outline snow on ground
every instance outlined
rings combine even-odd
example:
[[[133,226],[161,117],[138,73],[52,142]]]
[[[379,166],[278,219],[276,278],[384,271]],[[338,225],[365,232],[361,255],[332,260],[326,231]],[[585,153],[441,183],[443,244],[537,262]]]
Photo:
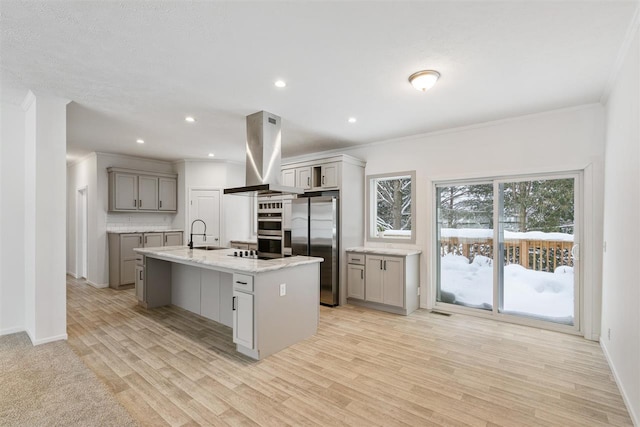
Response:
[[[558,267],[554,273],[530,270],[516,264],[505,265],[504,272],[504,311],[530,314],[542,317],[563,319],[563,324],[573,316],[574,300],[573,268],[565,266]],[[489,309],[492,303],[493,281],[493,271],[492,260],[484,256],[476,255],[471,263],[467,257],[452,254],[448,254],[441,258],[441,290],[454,294],[456,302],[465,305]]]
[[[573,242],[573,234],[554,232],[543,232],[539,231],[519,232],[508,231],[504,230],[504,239],[508,241],[515,240],[555,241]],[[494,234],[494,229],[477,228],[479,229],[467,228],[461,228],[457,229],[451,228],[440,228],[440,235],[442,239],[457,237],[455,238],[478,239],[492,239]]]

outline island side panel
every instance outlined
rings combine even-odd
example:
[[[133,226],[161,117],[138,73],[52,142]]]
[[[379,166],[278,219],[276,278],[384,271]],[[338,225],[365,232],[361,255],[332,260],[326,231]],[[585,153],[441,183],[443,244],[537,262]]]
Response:
[[[254,278],[255,282],[254,291],[254,321],[256,348],[259,352],[259,358],[262,359],[293,344],[310,337],[317,333],[319,318],[320,263],[313,263],[290,268],[257,274]],[[280,287],[282,283],[286,283],[286,296],[280,296]]]
[[[171,304],[171,280],[172,262],[165,261],[149,257],[145,257],[145,272],[144,276],[145,296],[146,308],[154,308]]]

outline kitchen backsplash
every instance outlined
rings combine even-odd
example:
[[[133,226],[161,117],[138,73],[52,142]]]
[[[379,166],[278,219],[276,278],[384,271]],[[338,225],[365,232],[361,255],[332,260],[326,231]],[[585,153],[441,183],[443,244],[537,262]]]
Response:
[[[173,215],[154,213],[107,213],[107,231],[124,231],[129,230],[144,231],[165,230],[174,228],[172,225]]]

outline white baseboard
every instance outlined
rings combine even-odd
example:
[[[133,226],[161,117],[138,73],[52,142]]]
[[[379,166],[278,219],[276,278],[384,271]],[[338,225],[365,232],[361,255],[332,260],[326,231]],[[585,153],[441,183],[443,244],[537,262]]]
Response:
[[[0,336],[12,334],[20,332],[23,332],[25,329],[22,327],[14,327],[12,328],[8,328],[0,330]]]
[[[66,274],[74,278],[74,279],[78,279],[81,277],[77,275],[77,274],[73,272],[67,271]]]
[[[68,339],[68,335],[66,333],[59,335],[45,338],[37,340],[32,339],[32,343],[34,346],[48,343],[61,340],[66,340]]]
[[[91,281],[85,279],[86,283],[95,288],[106,288],[110,286],[107,284],[97,284]]]
[[[631,405],[630,399],[629,399],[614,365],[612,361],[605,343],[604,340],[600,340],[600,345],[602,349],[609,366],[612,371],[614,378],[630,416],[635,426],[640,426],[640,414],[635,414]]]

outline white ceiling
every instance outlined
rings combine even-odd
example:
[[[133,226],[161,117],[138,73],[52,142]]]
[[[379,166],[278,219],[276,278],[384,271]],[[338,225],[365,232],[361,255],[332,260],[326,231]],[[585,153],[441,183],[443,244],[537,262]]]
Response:
[[[95,150],[163,159],[204,158],[212,151],[221,159],[244,160],[245,115],[264,109],[283,117],[283,156],[291,156],[598,101],[602,94],[638,1],[482,2],[178,2],[30,2],[1,0],[0,5],[0,38],[2,98],[20,102],[27,89],[71,99],[68,109],[68,151],[72,158]],[[423,94],[411,88],[406,77],[421,69],[437,69],[443,76],[432,90]],[[287,87],[279,90],[273,84],[276,79],[285,79]],[[186,114],[198,118],[194,125],[184,122]],[[351,115],[358,118],[356,124],[346,122]],[[145,145],[135,144],[137,138],[144,138]]]

